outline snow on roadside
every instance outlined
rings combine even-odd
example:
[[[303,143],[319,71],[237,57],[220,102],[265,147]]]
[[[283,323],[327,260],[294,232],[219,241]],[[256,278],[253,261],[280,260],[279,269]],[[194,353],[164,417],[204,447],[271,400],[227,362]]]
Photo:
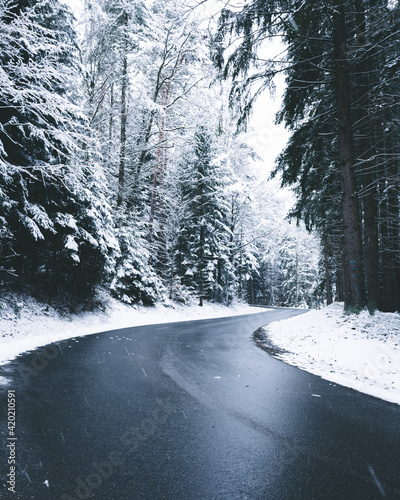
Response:
[[[288,351],[276,356],[284,361],[330,381],[337,383],[394,403],[400,404],[400,313],[383,313],[377,312],[371,316],[366,310],[357,315],[345,315],[342,303],[336,303],[321,310],[314,310],[303,315],[273,323],[263,327],[263,332],[275,347]]]
[[[235,304],[228,307],[220,305],[206,303],[202,308],[197,305],[188,306],[170,303],[167,307],[160,304],[152,308],[128,306],[113,299],[109,300],[106,311],[88,312],[75,315],[61,315],[52,307],[41,304],[31,298],[25,298],[18,301],[16,310],[11,309],[7,304],[2,303],[3,308],[0,312],[0,365],[13,359],[20,354],[51,343],[76,337],[111,330],[142,325],[210,318],[261,312],[268,309],[251,307],[245,304]]]

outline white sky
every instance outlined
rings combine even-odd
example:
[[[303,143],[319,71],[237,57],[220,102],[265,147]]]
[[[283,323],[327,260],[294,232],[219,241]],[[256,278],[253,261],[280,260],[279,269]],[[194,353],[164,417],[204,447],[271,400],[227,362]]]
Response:
[[[266,172],[270,172],[274,166],[276,157],[280,154],[287,142],[289,134],[282,124],[278,125],[275,124],[275,117],[281,106],[284,87],[284,81],[280,77],[276,82],[276,97],[271,96],[267,90],[257,101],[256,100],[250,124],[247,142],[259,155],[264,160]]]

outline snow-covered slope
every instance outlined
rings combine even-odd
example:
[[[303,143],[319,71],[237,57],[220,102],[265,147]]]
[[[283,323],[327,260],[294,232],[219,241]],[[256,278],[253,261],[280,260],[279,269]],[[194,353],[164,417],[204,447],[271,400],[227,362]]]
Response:
[[[388,401],[400,404],[400,314],[376,312],[372,317],[366,310],[357,315],[345,315],[343,304],[336,303],[328,307],[286,320],[272,323],[262,329],[272,344],[286,351],[278,356],[284,361],[329,380]]]
[[[207,303],[202,307],[195,305],[189,306],[179,305],[175,303],[168,306],[160,305],[150,308],[128,306],[110,298],[105,312],[88,312],[75,315],[60,315],[54,308],[39,303],[31,298],[25,298],[16,301],[16,305],[12,310],[5,302],[0,312],[0,365],[14,358],[19,354],[50,343],[93,333],[127,327],[168,322],[182,321],[262,312],[267,309],[251,307],[245,304],[235,304],[228,307],[220,305]]]

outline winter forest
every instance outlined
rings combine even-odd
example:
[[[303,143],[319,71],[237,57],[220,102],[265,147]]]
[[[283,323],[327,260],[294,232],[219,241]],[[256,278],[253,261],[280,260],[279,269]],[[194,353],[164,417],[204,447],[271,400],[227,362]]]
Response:
[[[397,1],[329,0],[325,2],[262,0],[221,2],[212,0],[80,0],[78,20],[62,0],[0,0],[0,285],[2,293],[23,292],[72,309],[95,306],[100,289],[129,304],[151,305],[168,300],[185,303],[210,301],[228,304],[237,298],[250,303],[312,307],[335,300],[344,301],[347,310],[400,310],[399,79],[400,6]],[[273,91],[276,77],[285,77],[282,105],[275,122],[284,125],[290,136],[272,171],[262,167],[263,160],[247,139],[253,111],[264,104],[260,96]]]

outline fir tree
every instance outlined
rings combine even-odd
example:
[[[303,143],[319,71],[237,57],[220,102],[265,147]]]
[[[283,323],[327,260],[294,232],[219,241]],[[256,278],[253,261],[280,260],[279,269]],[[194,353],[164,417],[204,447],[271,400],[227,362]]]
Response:
[[[220,300],[222,288],[225,284],[228,253],[223,250],[229,240],[230,231],[226,223],[226,214],[228,210],[228,205],[224,197],[221,183],[220,168],[213,159],[213,146],[212,137],[205,127],[199,127],[195,136],[195,148],[192,162],[186,166],[182,184],[183,199],[186,207],[179,235],[178,247],[176,254],[178,271],[182,278],[184,284],[198,294],[200,306],[204,300]]]
[[[259,92],[269,85],[274,73],[284,71],[288,77],[282,111],[278,117],[292,133],[288,146],[280,157],[277,169],[286,185],[295,185],[299,201],[292,213],[320,232],[328,262],[331,255],[336,262],[337,291],[349,309],[363,307],[366,302],[364,287],[366,280],[368,305],[372,311],[380,301],[380,308],[392,310],[398,309],[398,265],[392,259],[398,246],[399,200],[394,188],[398,183],[398,170],[391,161],[392,141],[398,131],[391,114],[397,107],[393,94],[394,72],[389,76],[394,47],[398,45],[398,8],[397,4],[390,5],[386,2],[336,1],[318,7],[308,2],[262,1],[254,0],[237,12],[226,10],[222,12],[217,42],[222,42],[229,33],[242,38],[229,53],[223,73],[234,78],[231,95],[241,114],[240,123],[244,123]],[[257,50],[264,37],[282,35],[287,48],[287,57],[278,61],[258,59]],[[216,61],[223,67],[223,46],[217,44]],[[382,185],[391,186],[383,196]],[[390,192],[390,203],[386,194]]]
[[[93,176],[97,175],[94,168],[82,167],[81,160],[90,161],[90,146],[84,116],[73,98],[79,78],[78,61],[71,16],[65,5],[53,0],[42,2],[10,3],[3,1],[0,21],[4,35],[1,41],[0,57],[2,61],[0,105],[2,109],[0,130],[1,152],[0,156],[2,189],[1,219],[3,223],[6,245],[2,245],[3,254],[16,278],[15,283],[20,285],[28,283],[35,291],[45,291],[49,299],[59,294],[67,295],[73,308],[79,297],[87,297],[93,294],[94,286],[102,279],[107,259],[113,245],[112,237],[105,239],[101,236],[102,228],[111,222],[99,176],[94,189],[90,189]],[[95,214],[101,204],[101,213]]]

